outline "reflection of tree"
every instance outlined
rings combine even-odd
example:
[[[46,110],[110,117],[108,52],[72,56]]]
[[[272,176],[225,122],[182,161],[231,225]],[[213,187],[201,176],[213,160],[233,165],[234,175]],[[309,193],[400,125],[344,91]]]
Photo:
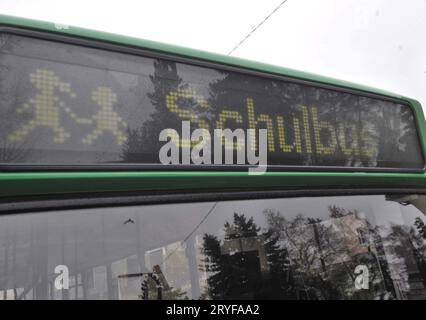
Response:
[[[403,283],[403,288],[408,294],[408,298],[426,297],[426,249],[424,243],[422,231],[423,230],[420,218],[416,218],[414,225],[419,232],[416,232],[413,227],[398,225],[392,225],[390,234],[385,238],[391,245],[393,250],[392,261],[395,266],[402,283]]]
[[[347,210],[343,208],[333,205],[327,206],[330,213],[330,218],[334,218],[333,219],[337,218],[341,218],[350,214],[358,214],[358,212],[356,209],[351,211],[352,210]]]
[[[205,270],[209,275],[207,281],[207,295],[214,299],[246,299],[250,298],[261,299],[274,299],[293,298],[291,282],[292,278],[287,269],[287,251],[279,246],[277,236],[271,229],[261,233],[252,218],[248,219],[242,214],[234,213],[233,223],[226,222],[224,226],[225,235],[222,242],[214,235],[204,234],[203,247]]]
[[[417,230],[418,234],[414,234],[416,233],[412,231],[413,245],[415,248],[415,255],[417,263],[419,267],[419,270],[423,280],[423,282],[426,286],[426,248],[425,244],[424,239],[426,239],[426,227],[423,221],[420,217],[417,217],[414,224]]]
[[[127,141],[123,149],[121,157],[123,161],[130,162],[143,162],[158,163],[158,153],[161,147],[165,143],[159,141],[159,137],[161,130],[169,128],[174,129],[180,132],[182,125],[182,121],[186,120],[189,121],[189,116],[184,116],[180,117],[169,109],[166,102],[166,98],[170,93],[189,89],[188,83],[186,85],[178,74],[177,65],[175,62],[157,59],[153,62],[155,72],[149,76],[153,86],[153,91],[147,94],[147,95],[155,109],[149,120],[145,121],[141,127],[136,129],[128,129],[127,136]],[[201,110],[199,103],[194,97],[180,97],[177,102],[182,109],[189,110],[194,114],[200,114]]]
[[[25,160],[28,156],[30,152],[27,147],[26,148],[24,143],[19,144],[15,142],[11,143],[6,141],[0,141],[0,162],[5,163],[17,163],[25,161]]]
[[[186,87],[182,83],[182,79],[178,76],[176,63],[170,61],[157,59],[153,62],[155,71],[154,74],[149,76],[154,88],[148,95],[155,110],[152,114],[150,119],[145,122],[142,127],[134,129],[128,129],[127,137],[127,141],[124,146],[122,153],[122,160],[128,162],[158,162],[158,152],[161,146],[158,140],[159,134],[163,128],[179,128],[176,122],[177,118],[167,109],[166,100],[166,96],[172,91]]]
[[[290,220],[277,211],[269,209],[264,210],[267,227],[262,234],[251,218],[247,220],[244,215],[234,214],[233,223],[226,222],[224,226],[225,235],[222,241],[215,236],[206,234],[204,238],[203,252],[205,256],[205,269],[209,275],[207,280],[208,290],[207,295],[213,298],[248,298],[327,299],[371,299],[386,294],[394,295],[392,280],[378,233],[358,211],[331,206],[328,211],[333,218],[325,221],[308,217],[300,213]],[[355,289],[355,268],[359,265],[366,265],[369,271],[369,289],[360,291]],[[266,252],[268,269],[263,268],[261,250],[243,250],[251,239],[258,239]],[[229,242],[239,240],[239,246],[233,247],[234,251],[229,250]]]
[[[294,124],[292,119],[299,119],[301,114],[301,108],[303,104],[304,89],[301,85],[272,80],[267,78],[261,78],[233,72],[222,72],[223,76],[221,79],[211,82],[209,86],[210,92],[209,102],[217,121],[222,111],[239,111],[227,115],[226,122],[221,124],[223,127],[233,129],[250,127],[247,116],[248,110],[247,98],[253,99],[254,105],[254,114],[256,119],[263,113],[263,120],[259,120],[255,129],[268,129],[268,143],[269,145],[268,164],[293,164],[302,162],[307,165],[312,164],[311,155],[302,151],[302,140],[296,148],[296,133],[293,129]],[[278,120],[277,115],[279,115],[282,127],[285,128],[285,134],[278,135]],[[212,122],[213,128],[220,128],[217,122]],[[287,148],[285,158],[283,158],[283,150]],[[299,129],[303,127],[300,120],[298,123]],[[284,137],[285,141],[279,140]],[[301,130],[297,135],[300,136]],[[300,149],[296,153],[296,149]]]
[[[0,79],[0,93],[1,97],[0,104],[0,108],[4,116],[0,118],[0,162],[7,163],[14,163],[23,162],[27,159],[30,152],[28,148],[29,143],[22,143],[10,142],[6,139],[8,135],[13,129],[17,122],[21,121],[26,115],[17,115],[16,110],[21,104],[24,99],[26,99],[28,90],[25,84],[27,83],[27,75],[23,75],[21,71],[13,69],[3,54],[13,52],[14,49],[20,45],[20,41],[6,34],[0,35],[0,72],[2,76]]]
[[[424,239],[426,239],[426,227],[423,221],[420,217],[417,217],[414,224],[419,233],[422,237]]]
[[[289,220],[279,212],[271,210],[264,210],[269,228],[279,235],[280,242],[288,251],[291,261],[291,268],[295,275],[298,296],[310,299],[331,299],[360,297],[360,292],[356,292],[354,286],[355,276],[354,272],[357,265],[366,265],[369,270],[371,289],[362,293],[363,298],[376,296],[384,290],[383,280],[386,274],[385,265],[381,263],[376,245],[372,245],[365,237],[369,234],[374,238],[374,232],[366,220],[358,217],[358,211],[345,209],[330,205],[329,209],[330,215],[333,219],[325,221],[305,217],[301,214],[296,215],[293,219]]]
[[[410,108],[401,105],[400,110],[400,118],[401,124],[400,126],[402,131],[400,135],[397,139],[398,145],[399,150],[401,155],[413,154],[417,154],[421,152],[417,143],[413,143],[413,141],[418,141],[418,135],[416,131],[413,114]]]
[[[368,156],[367,166],[376,166],[380,164],[382,166],[395,167],[400,166],[401,159],[405,159],[406,163],[412,161],[416,164],[418,164],[419,159],[413,156],[420,154],[417,136],[413,114],[410,108],[404,105],[398,105],[394,103],[370,98],[359,98],[362,124],[362,133],[365,146],[375,151]],[[412,155],[413,159],[407,159],[407,155]]]
[[[332,284],[323,275],[325,267],[324,264],[325,259],[331,258],[332,251],[327,247],[320,245],[320,238],[324,240],[332,235],[329,229],[321,225],[318,220],[306,218],[301,214],[299,214],[291,220],[287,220],[281,213],[271,210],[265,210],[265,213],[268,226],[278,234],[282,244],[288,250],[291,261],[291,268],[295,275],[296,285],[297,297],[307,299],[327,298],[331,299],[336,298],[336,291]],[[326,241],[330,242],[330,238]]]
[[[203,70],[196,67],[183,67],[181,77],[178,72],[178,64],[171,61],[158,59],[154,62],[154,73],[149,76],[154,89],[147,95],[155,109],[148,120],[139,128],[127,130],[127,142],[122,152],[122,160],[129,162],[158,162],[157,154],[162,145],[158,140],[160,130],[168,128],[180,130],[182,120],[190,121],[193,128],[208,126],[212,130],[220,127],[234,129],[252,127],[255,120],[257,129],[268,128],[269,151],[268,164],[301,164],[307,165],[370,166],[396,167],[405,154],[419,154],[417,140],[412,113],[408,107],[389,102],[351,94],[238,73],[216,70],[217,75],[210,78],[206,75],[202,85],[205,97],[202,103],[189,94],[186,98],[182,90],[190,89],[189,82],[194,87],[198,87],[197,80],[191,74]],[[168,94],[179,91],[182,93],[177,102],[182,112],[179,117],[176,110],[170,111],[165,100]],[[315,130],[313,109],[316,109],[316,122],[322,123],[322,130]],[[253,100],[252,115],[248,115],[249,110],[248,99]]]

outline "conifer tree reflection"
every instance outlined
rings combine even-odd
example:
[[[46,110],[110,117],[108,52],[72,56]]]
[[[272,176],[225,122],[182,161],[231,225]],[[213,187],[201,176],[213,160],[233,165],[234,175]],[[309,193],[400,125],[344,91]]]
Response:
[[[224,226],[225,235],[222,240],[213,235],[205,234],[203,246],[205,269],[208,275],[207,282],[207,296],[215,299],[248,298],[299,299],[372,299],[387,293],[392,296],[390,281],[392,282],[377,232],[357,210],[350,210],[330,205],[329,209],[331,220],[323,220],[316,218],[306,217],[300,213],[290,220],[276,210],[265,209],[266,227],[263,231],[254,223],[253,218],[248,219],[242,214],[234,214],[232,223],[226,222]],[[366,265],[370,272],[369,281],[371,285],[370,289],[362,292],[356,290],[354,283],[356,275],[355,270],[356,265]],[[258,246],[252,244],[257,240]]]
[[[248,219],[244,214],[235,213],[232,222],[226,222],[224,226],[225,235],[223,241],[213,235],[205,234],[203,240],[203,248],[205,268],[209,275],[207,279],[207,295],[213,299],[277,299],[294,298],[292,290],[292,276],[288,267],[288,255],[285,249],[280,247],[277,235],[271,230],[261,231],[254,222],[252,218]]]
[[[151,102],[155,109],[149,120],[145,121],[143,125],[139,128],[133,129],[128,129],[127,136],[127,141],[123,148],[121,157],[124,162],[145,162],[158,163],[158,152],[162,145],[158,138],[161,131],[166,128],[175,128],[179,130],[182,120],[168,110],[166,102],[166,96],[171,92],[180,89],[186,89],[188,85],[184,84],[178,73],[176,63],[168,60],[157,59],[153,61],[154,73],[149,76],[153,86],[153,91],[147,94]],[[193,103],[193,101],[186,99],[182,103]]]
[[[414,227],[399,225],[392,225],[389,233],[384,226],[371,224],[364,214],[356,209],[347,209],[330,204],[328,208],[330,219],[323,220],[298,214],[290,219],[277,210],[265,209],[266,227],[262,230],[253,222],[253,218],[248,219],[242,214],[234,214],[233,223],[226,222],[224,226],[225,235],[222,239],[205,233],[203,247],[205,269],[208,275],[206,297],[217,299],[245,299],[250,298],[271,299],[418,299],[426,297],[426,249],[424,243],[424,224],[421,218],[415,218]],[[356,269],[358,265],[366,266],[369,273],[367,289],[360,290],[355,287]],[[247,250],[250,239],[258,239],[266,252],[267,272],[262,267],[262,252],[258,249]],[[234,240],[237,245],[230,245]]]

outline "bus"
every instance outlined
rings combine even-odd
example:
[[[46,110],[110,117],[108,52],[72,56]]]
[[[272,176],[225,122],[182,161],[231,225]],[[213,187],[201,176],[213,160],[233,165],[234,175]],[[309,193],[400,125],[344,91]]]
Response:
[[[426,177],[425,172],[426,124],[421,105],[417,100],[374,88],[253,61],[65,25],[0,15],[0,299],[25,300],[160,300],[229,300],[426,299]]]

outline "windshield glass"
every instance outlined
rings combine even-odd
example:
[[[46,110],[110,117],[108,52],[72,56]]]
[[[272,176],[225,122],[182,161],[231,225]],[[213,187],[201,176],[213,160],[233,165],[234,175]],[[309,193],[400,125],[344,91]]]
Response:
[[[380,195],[365,196],[313,197],[136,206],[65,210],[0,216],[0,299],[294,299],[426,299],[426,258],[424,215],[416,206]]]

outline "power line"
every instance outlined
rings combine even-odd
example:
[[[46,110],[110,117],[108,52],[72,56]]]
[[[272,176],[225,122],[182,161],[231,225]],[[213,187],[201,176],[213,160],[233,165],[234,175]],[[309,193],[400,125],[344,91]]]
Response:
[[[182,242],[185,243],[199,227],[208,217],[213,211],[217,205],[218,203],[219,202],[215,202],[212,207],[211,207],[207,213],[203,218],[192,230],[184,239]],[[177,247],[165,257],[161,264],[162,266],[178,249],[178,247]]]
[[[245,37],[227,54],[230,55],[243,43],[262,25],[278,10],[280,9],[280,7],[284,5],[287,1],[288,0],[284,0],[262,21]]]

